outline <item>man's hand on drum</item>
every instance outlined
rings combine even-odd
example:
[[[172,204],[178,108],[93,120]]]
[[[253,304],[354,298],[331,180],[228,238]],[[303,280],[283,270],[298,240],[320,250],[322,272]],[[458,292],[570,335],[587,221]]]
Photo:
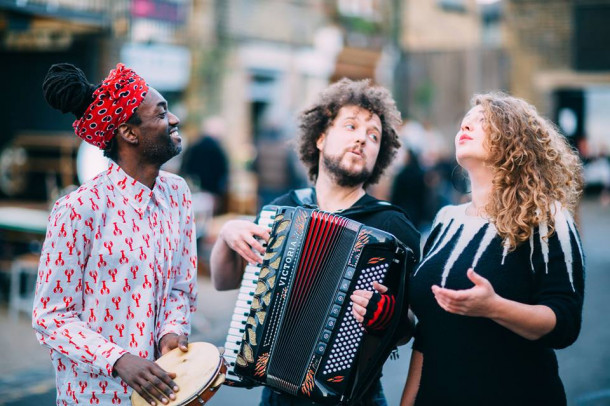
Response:
[[[231,220],[224,224],[219,233],[219,237],[222,238],[229,248],[236,252],[249,263],[262,263],[262,256],[265,252],[265,249],[260,241],[256,239],[257,237],[265,242],[269,240],[269,230],[250,221],[244,220]]]
[[[114,365],[114,371],[122,380],[136,391],[146,401],[151,405],[156,406],[158,401],[164,404],[169,403],[169,400],[175,400],[176,397],[174,393],[178,391],[179,387],[173,380],[177,375],[171,372],[167,372],[155,363],[146,359],[139,357],[129,353],[126,353],[118,359]]]
[[[163,355],[172,350],[176,348],[180,348],[184,352],[188,352],[188,338],[184,335],[179,335],[172,333],[168,333],[162,337],[159,344],[161,355]]]

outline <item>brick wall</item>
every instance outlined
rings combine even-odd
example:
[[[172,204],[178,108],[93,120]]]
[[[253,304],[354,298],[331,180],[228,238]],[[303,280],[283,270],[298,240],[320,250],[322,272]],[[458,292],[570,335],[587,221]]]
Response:
[[[511,84],[511,92],[516,96],[522,97],[539,106],[549,107],[545,96],[536,85],[536,77],[546,71],[564,71],[570,69],[572,54],[571,40],[573,31],[572,16],[572,0],[513,0],[506,3],[507,47],[511,62],[510,80]]]
[[[441,6],[438,0],[407,0],[402,8],[403,22],[401,44],[402,48],[412,51],[439,50],[457,50],[479,46],[481,33],[479,16],[476,0],[464,0],[464,9],[448,9]]]

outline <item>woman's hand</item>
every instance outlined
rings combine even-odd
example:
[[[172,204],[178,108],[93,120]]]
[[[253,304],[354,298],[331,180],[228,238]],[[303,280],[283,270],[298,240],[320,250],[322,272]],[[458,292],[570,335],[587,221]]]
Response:
[[[436,285],[432,286],[432,291],[439,306],[448,312],[461,315],[476,317],[492,317],[495,306],[499,298],[489,281],[476,273],[471,267],[467,272],[467,277],[473,282],[475,286],[469,289],[461,290],[455,290],[443,288]]]
[[[236,252],[249,263],[262,263],[262,256],[265,252],[265,247],[254,237],[257,237],[267,242],[269,238],[269,230],[250,221],[244,220],[231,220],[224,224],[219,233],[219,237],[223,240],[230,249]],[[261,254],[259,255],[253,251],[256,251]]]
[[[439,305],[448,312],[461,315],[476,317],[486,317],[492,320],[515,333],[529,340],[536,340],[549,333],[555,328],[557,321],[555,313],[551,308],[545,305],[531,305],[503,298],[496,293],[488,280],[475,273],[473,269],[469,269],[467,273],[468,278],[476,285],[472,288],[464,290],[454,290],[441,288],[437,286],[432,286],[432,290]]]

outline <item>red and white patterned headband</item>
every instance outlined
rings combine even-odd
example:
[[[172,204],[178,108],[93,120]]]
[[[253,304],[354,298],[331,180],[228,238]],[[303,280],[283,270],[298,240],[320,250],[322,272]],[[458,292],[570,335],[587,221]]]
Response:
[[[149,88],[145,81],[132,70],[119,63],[109,74],[99,87],[93,92],[93,100],[81,118],[74,121],[73,125],[76,135],[85,141],[101,149],[105,149],[111,139],[115,136],[119,125],[126,122],[133,114],[145,98]]]

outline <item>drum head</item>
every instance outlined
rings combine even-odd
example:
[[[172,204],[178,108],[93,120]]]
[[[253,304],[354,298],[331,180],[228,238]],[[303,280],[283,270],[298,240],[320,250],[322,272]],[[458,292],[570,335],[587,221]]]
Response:
[[[209,343],[201,342],[189,343],[189,349],[186,353],[177,348],[167,353],[161,357],[155,362],[166,371],[176,373],[174,380],[180,389],[176,394],[176,399],[166,404],[169,406],[185,405],[204,391],[214,380],[221,367],[223,362],[217,347]],[[131,396],[132,406],[147,406],[148,404],[138,393],[134,391]],[[159,401],[158,404],[163,405]]]

